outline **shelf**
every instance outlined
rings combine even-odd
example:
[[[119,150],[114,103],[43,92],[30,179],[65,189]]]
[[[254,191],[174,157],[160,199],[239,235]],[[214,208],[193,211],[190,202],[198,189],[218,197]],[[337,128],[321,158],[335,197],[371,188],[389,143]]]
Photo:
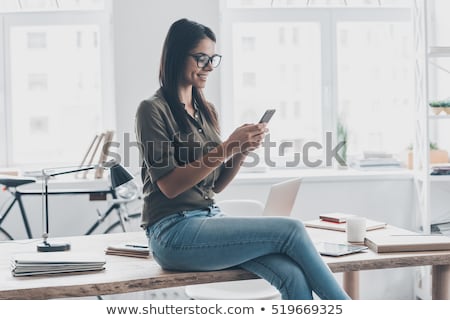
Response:
[[[430,58],[449,57],[450,59],[450,47],[430,47],[429,50],[428,55]]]
[[[450,182],[450,175],[430,175],[430,182]],[[423,181],[423,177],[421,176],[417,176],[416,179],[420,181]]]
[[[428,54],[429,58],[450,58],[450,53],[430,53]]]
[[[430,176],[430,181],[433,182],[450,182],[450,175],[432,175],[434,176]]]
[[[433,114],[429,114],[428,117],[430,119],[450,119],[450,115],[446,114],[441,114],[437,115]]]

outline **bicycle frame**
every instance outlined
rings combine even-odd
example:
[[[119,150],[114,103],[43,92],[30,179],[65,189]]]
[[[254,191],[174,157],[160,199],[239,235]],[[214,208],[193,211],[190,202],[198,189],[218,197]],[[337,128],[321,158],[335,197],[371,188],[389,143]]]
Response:
[[[8,215],[12,208],[16,202],[18,203],[23,222],[25,227],[28,238],[30,239],[32,238],[32,234],[31,230],[26,213],[22,200],[22,193],[16,189],[10,188],[6,188],[6,189],[14,198],[10,205],[8,207],[5,212],[0,218],[0,229],[8,236],[12,239],[12,238],[1,226],[4,220]]]
[[[113,202],[113,203],[107,210],[104,214],[98,216],[100,216],[100,217],[89,229],[85,234],[85,235],[89,235],[96,230],[99,225],[104,222],[104,221],[110,214],[113,210],[120,210],[121,203],[119,202]],[[117,199],[117,197],[116,193],[114,189],[110,189],[110,193],[111,193],[113,199]],[[119,218],[120,216],[120,211],[119,213]]]
[[[48,195],[67,195],[90,194],[104,195],[110,194],[114,202],[100,217],[89,229],[85,234],[86,235],[92,234],[97,228],[111,213],[114,210],[118,210],[119,214],[119,219],[122,220],[120,210],[122,203],[128,202],[134,200],[124,201],[118,200],[116,192],[113,188],[102,190],[91,190],[55,191],[50,191]],[[36,195],[42,196],[42,192],[38,191],[26,191],[22,192],[13,187],[5,189],[14,197],[12,202],[9,205],[5,212],[0,218],[0,229],[12,240],[12,236],[3,228],[1,226],[3,222],[10,212],[16,202],[18,203],[24,226],[25,226],[27,236],[30,240],[33,237],[22,198],[23,196]],[[123,228],[123,224],[121,220],[122,229]]]

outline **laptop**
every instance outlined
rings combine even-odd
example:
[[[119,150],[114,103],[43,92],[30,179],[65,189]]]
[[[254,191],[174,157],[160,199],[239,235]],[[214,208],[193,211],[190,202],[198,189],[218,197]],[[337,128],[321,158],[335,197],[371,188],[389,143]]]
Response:
[[[301,182],[301,178],[295,178],[272,185],[269,192],[262,215],[265,216],[290,216],[292,210],[294,205]]]

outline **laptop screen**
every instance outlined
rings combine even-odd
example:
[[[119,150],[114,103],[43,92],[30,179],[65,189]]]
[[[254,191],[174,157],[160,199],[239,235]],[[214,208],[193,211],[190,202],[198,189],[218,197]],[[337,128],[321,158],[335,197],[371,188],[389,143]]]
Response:
[[[263,213],[264,216],[290,216],[292,209],[294,205],[301,182],[301,178],[295,178],[272,185],[270,189],[269,195],[268,195]]]

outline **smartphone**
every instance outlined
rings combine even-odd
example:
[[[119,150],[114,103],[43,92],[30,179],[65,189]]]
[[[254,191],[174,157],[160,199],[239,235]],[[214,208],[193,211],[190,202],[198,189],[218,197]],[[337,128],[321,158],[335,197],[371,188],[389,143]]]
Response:
[[[260,123],[268,123],[269,121],[272,117],[276,110],[277,109],[267,109],[262,117],[259,122]]]

